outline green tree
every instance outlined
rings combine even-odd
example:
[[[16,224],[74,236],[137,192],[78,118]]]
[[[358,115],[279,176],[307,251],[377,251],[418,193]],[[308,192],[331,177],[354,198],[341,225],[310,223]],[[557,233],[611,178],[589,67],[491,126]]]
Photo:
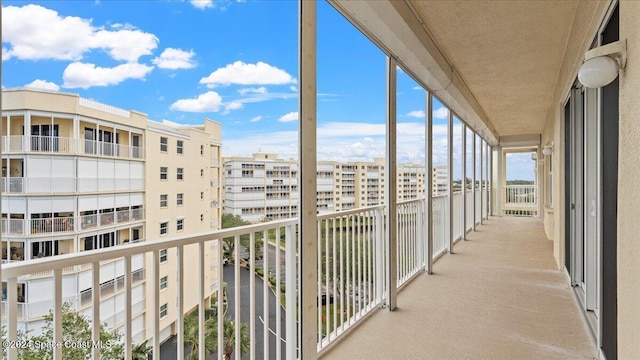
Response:
[[[134,346],[132,350],[132,360],[148,360],[150,355],[152,352],[152,347],[148,345],[148,340],[145,340],[144,342]]]
[[[184,343],[189,349],[189,353],[185,360],[198,360],[199,336],[199,324],[198,313],[196,310],[184,318]],[[213,314],[213,312],[205,311],[205,322],[204,326],[205,334],[205,355],[208,355],[215,351],[217,347],[217,320]]]
[[[235,323],[228,319],[224,319],[224,360],[230,360],[231,356],[235,349]],[[240,323],[240,354],[245,355],[249,352],[250,348],[250,340],[249,336],[248,327],[246,323]]]
[[[221,222],[223,229],[232,228],[242,226],[251,225],[251,223],[242,219],[239,215],[227,214],[223,214]],[[234,237],[228,237],[223,239],[223,258],[230,262],[234,262],[235,241]],[[258,258],[263,245],[263,235],[260,231],[254,235],[255,241],[255,256]],[[240,245],[244,247],[248,253],[250,250],[250,234],[244,234],[240,236]]]
[[[86,316],[73,310],[68,302],[62,305],[62,355],[64,359],[91,359],[92,345],[92,330],[90,322]],[[102,345],[100,348],[100,358],[104,360],[118,360],[124,358],[124,347],[121,340],[121,334],[116,330],[108,330],[105,324],[100,324],[100,340]],[[40,360],[47,360],[53,358],[53,349],[48,349],[44,347],[37,347],[33,346],[24,349],[19,355],[19,359]],[[49,344],[53,343],[53,314],[51,310],[44,318],[45,322],[42,335],[31,337],[30,340],[35,343],[45,344]]]

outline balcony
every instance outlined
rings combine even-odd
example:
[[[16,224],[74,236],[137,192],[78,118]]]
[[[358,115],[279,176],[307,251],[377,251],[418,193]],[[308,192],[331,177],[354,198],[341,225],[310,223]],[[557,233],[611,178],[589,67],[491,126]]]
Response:
[[[436,358],[465,356],[470,347],[452,346],[459,337],[445,334],[468,334],[474,353],[494,357],[507,351],[514,354],[538,354],[545,359],[560,354],[579,357],[592,350],[586,330],[574,305],[569,286],[561,273],[554,269],[551,244],[543,238],[540,220],[524,218],[493,218],[480,225],[488,210],[466,193],[456,192],[453,197],[439,196],[432,199],[433,236],[428,236],[426,199],[398,202],[397,211],[396,259],[389,255],[390,240],[385,234],[388,217],[384,205],[318,215],[316,230],[318,254],[312,273],[318,274],[317,291],[317,351],[328,358],[393,357],[425,356],[432,353]],[[159,279],[152,269],[160,262],[159,249],[173,249],[178,265],[178,304],[182,303],[185,290],[184,274],[199,268],[197,283],[200,288],[199,308],[205,310],[211,296],[217,296],[219,289],[205,279],[203,266],[218,266],[217,278],[209,279],[218,284],[227,283],[229,302],[226,312],[218,302],[218,334],[224,334],[224,317],[249,325],[253,346],[250,351],[258,357],[271,349],[290,358],[296,357],[295,339],[300,315],[299,281],[309,274],[298,272],[297,262],[299,242],[298,219],[286,219],[265,223],[215,231],[200,235],[166,239],[7,265],[3,268],[2,279],[10,284],[25,276],[47,272],[57,279],[70,268],[88,268],[101,262],[122,259],[130,266],[132,257],[151,253],[153,259],[146,273],[151,291],[158,291]],[[130,296],[131,288],[139,279],[125,269],[125,276],[84,293],[78,301],[84,306],[101,299],[90,295],[94,292],[103,296],[116,287]],[[10,285],[6,309],[10,326],[22,316],[26,305],[20,305]],[[390,286],[401,290],[398,310],[392,313],[382,309],[388,301]],[[147,314],[156,319],[148,333],[157,335],[151,342],[158,351],[159,311],[147,310]],[[124,324],[125,339],[131,339],[130,315],[125,312],[112,324]],[[55,300],[49,306],[64,302],[61,282],[54,281]],[[197,261],[185,261],[185,249],[197,244]],[[414,342],[416,330],[429,335],[424,348]],[[226,253],[219,239],[232,239],[233,249]],[[430,253],[435,276],[424,275],[429,266]],[[214,258],[205,260],[204,250],[215,249]],[[481,231],[468,234],[469,241],[460,241],[476,225]],[[365,347],[361,344],[372,338],[383,340]],[[257,238],[268,239],[260,250],[256,245]],[[267,339],[262,347],[255,346],[257,338]],[[391,272],[397,276],[391,286],[387,277]],[[223,266],[223,258],[231,256],[231,264]],[[562,346],[549,344],[550,339],[558,339]],[[446,255],[454,243],[455,255]],[[184,315],[179,312],[177,332]],[[275,294],[280,294],[282,306],[278,305]],[[271,286],[262,286],[268,279]],[[191,310],[182,307],[183,314]]]
[[[2,153],[10,154],[21,153],[48,153],[65,154],[96,155],[108,157],[139,159],[144,159],[144,148],[136,146],[125,145],[108,142],[81,139],[68,137],[48,136],[11,135],[1,137]]]
[[[562,272],[558,271],[552,255],[553,244],[544,237],[541,221],[529,218],[504,217],[488,219],[478,232],[469,233],[468,240],[455,245],[455,254],[443,257],[434,264],[434,276],[421,275],[398,293],[398,310],[392,312],[379,310],[341,342],[327,352],[323,359],[387,358],[456,359],[504,359],[591,359],[596,352],[581,315],[577,309],[571,288]]]
[[[537,216],[538,211],[537,190],[536,185],[507,185],[505,189],[503,210],[505,215],[524,216]]]

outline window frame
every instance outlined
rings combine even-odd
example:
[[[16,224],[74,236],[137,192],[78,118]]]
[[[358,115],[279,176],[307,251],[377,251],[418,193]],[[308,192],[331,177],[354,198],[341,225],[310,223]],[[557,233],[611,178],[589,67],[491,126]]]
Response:
[[[184,141],[182,140],[177,140],[176,143],[176,153],[180,155],[183,155],[184,153]]]
[[[169,152],[168,151],[168,137],[160,137],[160,152],[165,153]]]
[[[167,221],[160,223],[160,236],[164,236],[168,235],[169,222]]]

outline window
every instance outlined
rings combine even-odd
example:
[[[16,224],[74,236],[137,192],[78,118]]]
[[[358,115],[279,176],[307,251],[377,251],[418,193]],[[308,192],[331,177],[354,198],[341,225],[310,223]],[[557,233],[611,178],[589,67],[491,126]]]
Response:
[[[204,198],[204,192],[200,192],[200,199],[203,200]]]
[[[166,262],[168,257],[168,253],[167,249],[163,249],[159,251],[160,257],[160,262]]]
[[[176,148],[177,154],[183,154],[183,141],[181,140],[177,140],[177,150]]]
[[[168,304],[166,303],[162,305],[161,304],[160,311],[160,318],[167,316],[168,308]]]
[[[160,290],[166,289],[168,286],[168,276],[162,276],[160,280]]]
[[[163,152],[167,152],[168,150],[168,138],[164,137],[161,137],[160,140],[160,151]]]
[[[166,208],[168,205],[168,195],[166,194],[161,194],[160,197],[160,207],[162,208]]]
[[[166,235],[168,231],[168,222],[164,222],[160,224],[160,235]]]
[[[179,180],[183,180],[183,168],[177,168],[177,179]]]
[[[182,206],[183,204],[183,193],[179,193],[178,195],[177,193],[177,206]]]
[[[203,155],[204,155],[204,145],[200,145],[200,154]]]
[[[161,167],[160,170],[160,179],[163,180],[167,180],[168,167]]]
[[[184,219],[178,219],[176,225],[177,226],[176,229],[178,231],[182,231],[184,227]]]

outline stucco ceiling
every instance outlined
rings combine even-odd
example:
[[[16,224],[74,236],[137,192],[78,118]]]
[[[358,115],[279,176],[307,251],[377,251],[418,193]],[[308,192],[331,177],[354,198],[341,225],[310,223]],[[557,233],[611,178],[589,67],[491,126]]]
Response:
[[[460,75],[492,124],[498,136],[522,134],[538,134],[542,132],[547,112],[551,107],[557,82],[578,2],[571,1],[428,1],[410,0],[409,4],[443,54]]]

